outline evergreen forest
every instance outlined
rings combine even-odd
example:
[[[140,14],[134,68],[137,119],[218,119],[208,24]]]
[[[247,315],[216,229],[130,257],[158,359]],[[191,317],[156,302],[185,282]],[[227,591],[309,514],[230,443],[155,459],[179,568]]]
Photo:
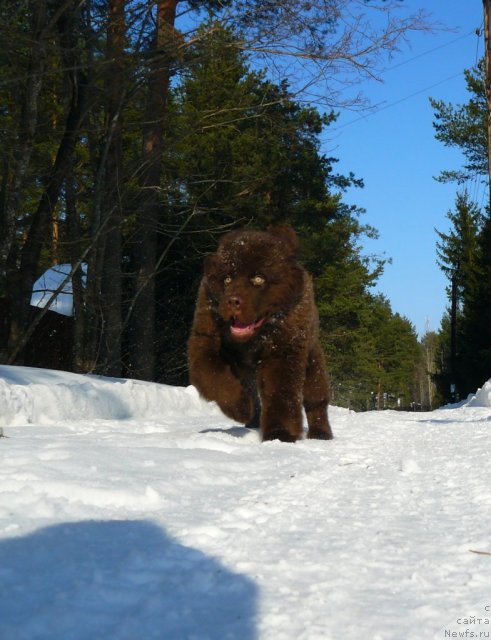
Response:
[[[374,75],[376,57],[392,52],[408,31],[427,28],[421,15],[389,22],[375,40],[368,24],[361,31],[359,18],[349,25],[343,12],[357,8],[388,10],[392,2],[295,2],[291,0],[264,2],[149,0],[28,0],[22,3],[0,2],[0,133],[3,153],[0,180],[0,362],[138,378],[170,384],[187,384],[186,347],[204,256],[213,251],[221,235],[237,227],[265,228],[270,223],[292,223],[302,240],[302,261],[314,277],[324,347],[330,369],[333,403],[359,410],[391,408],[432,408],[446,398],[451,376],[458,371],[460,392],[470,390],[489,373],[489,300],[491,227],[488,219],[461,193],[452,215],[455,232],[440,235],[439,259],[458,291],[458,353],[450,357],[451,321],[445,317],[440,333],[429,333],[419,341],[412,323],[392,310],[388,300],[375,290],[385,259],[365,253],[364,241],[378,232],[363,222],[364,211],[346,199],[348,187],[363,187],[362,177],[337,173],[336,159],[323,153],[322,144],[336,119],[336,108],[344,99],[331,80],[357,74]],[[70,283],[73,291],[73,314],[68,317],[30,304],[35,283],[42,274],[56,265],[68,265],[58,288],[50,292],[52,300]],[[465,144],[453,138],[452,120],[465,117],[484,127],[485,116],[479,103],[471,115],[436,102],[437,134],[445,144]],[[469,150],[469,172],[482,160],[482,134],[473,130]],[[323,85],[324,102],[320,105],[304,98],[306,85]],[[371,44],[361,48],[358,38],[362,32]]]
[[[491,376],[491,201],[477,202],[471,194],[477,193],[476,184],[484,183],[486,195],[489,199],[488,144],[488,98],[486,94],[486,64],[484,58],[473,68],[465,71],[466,86],[469,99],[467,103],[456,105],[433,99],[431,103],[435,113],[434,125],[436,138],[445,145],[459,149],[462,153],[465,162],[463,167],[443,170],[438,179],[443,182],[454,182],[457,186],[454,209],[447,213],[449,231],[437,231],[438,237],[437,250],[439,265],[448,280],[447,292],[449,301],[448,312],[444,317],[437,338],[437,360],[438,364],[435,380],[442,396],[454,400],[462,399],[483,385]]]

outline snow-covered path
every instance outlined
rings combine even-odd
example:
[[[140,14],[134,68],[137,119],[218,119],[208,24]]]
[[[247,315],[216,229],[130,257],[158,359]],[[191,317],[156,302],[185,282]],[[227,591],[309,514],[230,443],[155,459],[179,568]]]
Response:
[[[260,444],[257,433],[230,424],[213,405],[202,403],[194,390],[20,368],[0,367],[0,418],[6,438],[0,438],[0,640],[177,639],[300,640],[419,640],[450,637],[491,637],[491,555],[474,551],[491,553],[491,466],[489,462],[491,423],[491,382],[466,406],[427,413],[375,412],[359,414],[336,408],[329,410],[336,440]]]

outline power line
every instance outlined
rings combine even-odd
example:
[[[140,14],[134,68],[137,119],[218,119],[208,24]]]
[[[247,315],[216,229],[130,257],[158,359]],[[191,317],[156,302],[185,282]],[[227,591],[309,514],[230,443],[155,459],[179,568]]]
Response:
[[[467,33],[452,40],[425,51],[419,54],[390,67],[382,71],[381,75],[388,72],[410,63],[425,56],[435,52],[452,45],[457,42],[476,34],[476,30],[474,30]]]
[[[374,108],[367,113],[360,116],[346,123],[333,126],[331,131],[337,131],[370,117],[404,102],[418,95],[420,95],[430,90],[462,75],[462,71],[435,83],[392,102]],[[478,38],[476,46],[476,65],[479,45],[482,32],[482,23],[481,27],[433,48],[425,51],[407,60],[401,62],[381,72],[382,75],[442,49],[452,45],[473,35],[477,34]]]
[[[375,115],[404,102],[416,96],[424,93],[432,89],[458,77],[463,75],[463,70],[438,82],[428,86],[404,97],[375,109],[368,113],[346,123],[335,126],[331,129],[335,131],[339,130]]]

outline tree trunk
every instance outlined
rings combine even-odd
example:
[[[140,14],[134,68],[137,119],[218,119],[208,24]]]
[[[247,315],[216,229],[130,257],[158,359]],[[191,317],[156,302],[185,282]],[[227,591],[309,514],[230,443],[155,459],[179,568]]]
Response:
[[[9,291],[12,302],[12,318],[8,343],[9,361],[13,360],[13,355],[20,352],[19,346],[22,342],[22,335],[26,328],[29,312],[31,294],[33,285],[37,276],[40,255],[44,245],[50,237],[50,226],[52,213],[57,203],[64,180],[67,175],[82,121],[85,114],[86,102],[86,79],[84,74],[79,70],[76,75],[76,82],[72,82],[72,93],[70,106],[66,121],[65,128],[50,175],[35,212],[24,244],[21,253],[20,267],[8,280]]]
[[[30,9],[32,16],[32,25],[31,38],[32,43],[28,70],[26,91],[23,103],[14,162],[13,173],[8,184],[3,211],[0,214],[0,274],[6,274],[8,258],[11,251],[15,236],[15,224],[20,202],[22,185],[30,164],[38,118],[38,102],[41,89],[46,61],[46,2],[42,0],[36,0],[30,3]]]
[[[72,276],[73,326],[72,368],[76,372],[81,373],[86,371],[84,356],[85,316],[83,273],[82,269],[78,269]],[[70,248],[70,259],[72,266],[76,264],[82,253],[80,218],[78,210],[73,162],[71,161],[65,181],[65,191],[67,234]]]
[[[10,171],[7,158],[5,159],[3,204],[0,214],[0,278],[4,279],[11,312],[7,345],[1,352],[1,361],[7,361],[13,345],[17,344],[21,334],[19,313],[22,307],[22,293],[19,287],[19,275],[16,269],[16,260],[18,249],[15,242],[16,220],[20,204],[22,186],[30,164],[38,118],[38,105],[46,61],[46,4],[44,0],[30,2],[32,29],[32,44],[29,63],[26,91],[23,101],[20,124],[18,130],[18,142],[14,155],[13,174],[9,177]]]
[[[125,0],[110,0],[109,12],[107,57],[110,62],[106,82],[108,94],[108,143],[105,176],[105,194],[102,215],[107,224],[104,234],[104,259],[101,284],[102,298],[102,309],[101,364],[99,370],[107,375],[120,376],[122,368],[121,363],[122,313],[121,307],[122,287],[121,256],[121,230],[122,216],[120,186],[122,182],[123,163],[122,148],[122,109],[125,93],[124,65],[125,21],[124,10]]]
[[[488,111],[487,125],[488,159],[488,204],[491,211],[491,0],[483,0],[484,20],[485,46],[486,81],[486,92]]]
[[[20,350],[22,342],[22,336],[26,328],[33,285],[36,279],[40,254],[50,226],[50,215],[58,200],[62,184],[67,172],[74,149],[83,112],[82,101],[77,100],[73,104],[68,117],[64,135],[61,142],[48,184],[42,195],[37,209],[34,215],[27,238],[22,250],[20,268],[9,281],[12,300],[12,318],[9,339],[9,361],[13,361]]]
[[[155,342],[155,275],[157,256],[157,231],[162,208],[160,193],[160,185],[162,170],[163,129],[171,72],[171,62],[176,50],[177,37],[174,27],[178,0],[159,0],[157,4],[157,23],[153,57],[150,65],[147,95],[147,102],[143,133],[142,168],[140,183],[142,189],[141,204],[137,213],[133,258],[135,269],[135,282],[133,306],[130,328],[130,343],[131,347],[130,364],[131,373],[134,377],[150,380],[154,378]]]

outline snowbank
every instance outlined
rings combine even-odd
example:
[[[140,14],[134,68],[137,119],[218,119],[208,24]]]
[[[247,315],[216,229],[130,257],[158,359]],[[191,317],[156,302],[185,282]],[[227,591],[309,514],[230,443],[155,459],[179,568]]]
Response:
[[[491,407],[491,379],[484,384],[482,388],[477,391],[476,393],[469,401],[465,403],[465,406],[472,407]]]
[[[39,424],[43,425],[76,420],[161,420],[164,416],[168,419],[195,417],[201,415],[222,415],[217,406],[202,400],[194,387],[181,388],[135,380],[117,379],[25,367],[0,366],[0,424],[5,425]]]

